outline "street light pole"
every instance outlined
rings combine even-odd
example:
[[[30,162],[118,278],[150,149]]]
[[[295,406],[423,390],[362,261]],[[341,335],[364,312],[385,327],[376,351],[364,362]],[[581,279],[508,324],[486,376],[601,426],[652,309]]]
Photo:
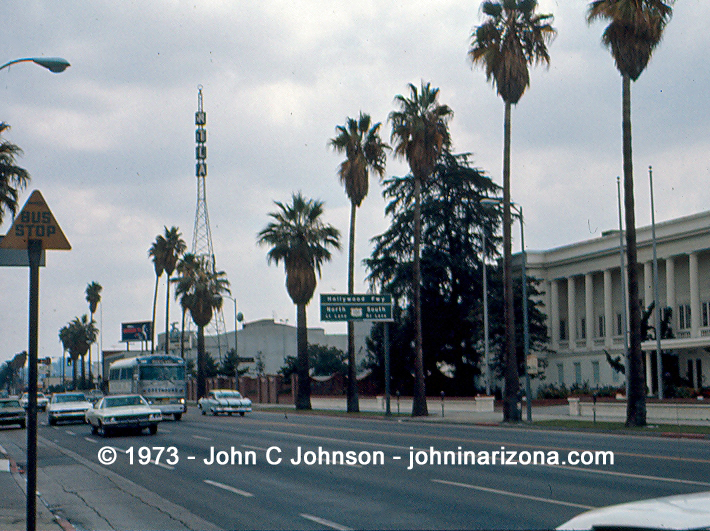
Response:
[[[651,203],[652,229],[653,257],[653,278],[655,311],[655,324],[656,346],[657,372],[658,398],[662,400],[664,398],[663,387],[663,369],[661,345],[660,314],[661,309],[660,304],[658,280],[657,243],[656,237],[655,222],[655,214],[653,188],[652,167],[649,166],[650,199]]]
[[[485,234],[482,230],[483,264],[483,290],[484,326],[484,351],[485,367],[486,389],[486,397],[491,395],[490,357],[489,340],[489,325],[488,302],[487,270],[486,257],[486,239]]]

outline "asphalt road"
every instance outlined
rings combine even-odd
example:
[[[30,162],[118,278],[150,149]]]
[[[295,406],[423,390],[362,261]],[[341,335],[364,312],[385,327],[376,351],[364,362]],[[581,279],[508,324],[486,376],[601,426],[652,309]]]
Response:
[[[164,421],[155,436],[126,434],[104,439],[90,434],[89,426],[78,424],[46,425],[46,417],[40,414],[38,482],[49,504],[78,528],[259,529],[501,529],[552,528],[588,508],[648,498],[710,490],[710,447],[706,440],[675,439],[386,420],[375,420],[259,412],[244,416],[200,416],[194,408],[180,422]],[[483,453],[497,452],[495,464],[460,465],[428,463],[451,450],[455,459],[472,450],[478,460]],[[24,460],[24,430],[0,430],[0,443],[21,465]],[[571,466],[570,458],[593,458],[583,451],[613,452],[614,465]],[[319,448],[332,459],[334,452],[352,452],[353,465],[306,464],[309,458],[318,459]],[[106,466],[99,464],[99,450],[108,446],[115,449],[116,462]],[[535,452],[550,462],[558,454],[558,465],[521,465]],[[519,464],[500,464],[502,456]],[[90,470],[106,471],[105,479]],[[153,512],[139,510],[149,504]],[[162,506],[160,518],[152,516]],[[301,464],[292,463],[301,453]]]

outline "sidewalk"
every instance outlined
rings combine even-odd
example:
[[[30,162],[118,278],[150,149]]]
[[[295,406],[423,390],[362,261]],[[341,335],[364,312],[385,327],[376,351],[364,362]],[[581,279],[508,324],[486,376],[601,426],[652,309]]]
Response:
[[[497,424],[503,422],[503,413],[498,403],[493,412],[477,412],[474,400],[465,398],[446,398],[442,401],[439,397],[428,397],[427,402],[429,415],[425,417],[417,417],[416,421],[431,422],[450,422],[480,424]],[[591,422],[594,418],[587,416],[571,416],[568,404],[540,405],[533,402],[532,413],[533,422],[544,421],[570,421]],[[312,409],[345,412],[347,408],[346,397],[331,397],[311,396]],[[359,412],[385,414],[385,404],[384,397],[359,397]],[[412,397],[392,397],[390,401],[390,411],[392,415],[409,416],[412,410]],[[661,420],[649,418],[648,425],[659,424],[685,426],[710,426],[710,420]],[[596,421],[623,423],[624,418],[605,416],[598,414]],[[255,404],[253,408],[267,410],[273,407],[285,407],[278,404]],[[523,419],[527,413],[523,403]]]
[[[6,451],[0,445],[0,529],[7,531],[26,531],[26,478],[19,470],[14,460],[8,456]],[[36,506],[36,530],[41,531],[74,531],[74,527],[67,521],[54,516],[45,505],[42,498],[38,496]]]

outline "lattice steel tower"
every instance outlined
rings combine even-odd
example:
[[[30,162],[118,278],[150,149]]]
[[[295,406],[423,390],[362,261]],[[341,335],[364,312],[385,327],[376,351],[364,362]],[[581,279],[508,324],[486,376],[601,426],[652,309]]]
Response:
[[[206,113],[203,109],[202,85],[198,89],[198,109],[195,115],[196,131],[196,166],[197,188],[197,201],[191,252],[198,257],[205,257],[210,268],[214,273],[216,269],[215,258],[210,227],[206,196],[207,158],[207,148]],[[219,335],[226,332],[223,314],[221,309],[214,313],[213,318],[208,327],[209,335],[215,334],[218,352],[218,361],[222,362],[222,343]]]

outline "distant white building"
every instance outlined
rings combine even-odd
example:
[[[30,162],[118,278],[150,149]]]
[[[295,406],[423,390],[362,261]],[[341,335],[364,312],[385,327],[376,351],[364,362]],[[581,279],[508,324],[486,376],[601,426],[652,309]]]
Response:
[[[243,324],[237,333],[237,348],[239,357],[254,360],[240,364],[240,368],[249,367],[249,375],[256,375],[258,371],[267,374],[277,374],[287,356],[297,356],[297,328],[287,323],[277,322],[272,319],[263,319]],[[205,349],[214,360],[218,361],[224,358],[229,350],[234,349],[235,337],[233,330],[216,336],[205,336]],[[347,334],[327,334],[323,328],[308,328],[308,343],[337,348],[347,353]],[[358,365],[366,358],[366,339],[370,333],[371,322],[355,322],[356,358]],[[194,330],[186,334],[185,347],[185,359],[197,360],[197,347],[196,334]],[[170,354],[180,355],[179,331],[173,330],[171,333]],[[156,351],[162,352],[164,348],[165,334],[161,332],[158,336]]]
[[[624,376],[613,371],[605,356],[605,350],[613,357],[624,356],[624,313],[619,231],[612,231],[597,238],[546,251],[527,253],[528,275],[542,280],[544,311],[547,317],[551,354],[547,355],[546,383],[572,385],[586,382],[592,387],[611,385],[624,386]],[[672,310],[671,326],[674,338],[662,340],[662,351],[671,353],[663,367],[663,372],[691,387],[710,386],[710,241],[710,211],[656,224],[659,306],[663,310],[668,307]],[[651,227],[637,228],[639,295],[644,310],[654,301],[652,237]],[[643,342],[646,378],[649,392],[656,393],[656,340]],[[648,321],[651,326],[655,326],[655,312]],[[519,265],[521,255],[515,257]]]

